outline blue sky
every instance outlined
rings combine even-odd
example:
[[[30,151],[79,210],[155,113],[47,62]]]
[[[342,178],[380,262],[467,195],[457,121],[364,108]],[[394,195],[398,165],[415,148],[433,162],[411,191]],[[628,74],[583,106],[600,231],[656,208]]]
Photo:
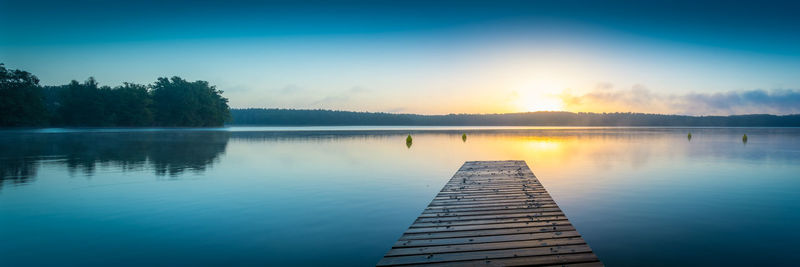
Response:
[[[624,111],[693,114],[800,113],[800,31],[799,4],[791,2],[687,1],[501,1],[481,2],[459,1],[289,1],[275,2],[253,1],[0,1],[0,21],[5,26],[0,39],[0,60],[8,67],[25,69],[38,75],[43,84],[61,84],[94,76],[100,83],[114,86],[125,82],[150,83],[158,77],[176,75],[192,80],[207,80],[224,90],[233,107],[317,108],[435,114],[511,112],[545,110],[596,111]]]

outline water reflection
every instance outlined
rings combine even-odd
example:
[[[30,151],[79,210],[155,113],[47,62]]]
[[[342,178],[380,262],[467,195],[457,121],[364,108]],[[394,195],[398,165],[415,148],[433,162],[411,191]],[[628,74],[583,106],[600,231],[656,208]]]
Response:
[[[225,264],[236,258],[236,265],[373,266],[465,160],[524,159],[600,258],[609,265],[632,266],[645,261],[674,266],[695,264],[738,265],[788,265],[798,261],[793,244],[800,236],[794,228],[800,223],[800,180],[796,179],[800,164],[800,129],[745,129],[750,141],[742,146],[743,129],[630,128],[566,129],[338,130],[296,131],[162,130],[112,133],[108,131],[53,133],[0,132],[0,169],[6,188],[0,192],[0,236],[15,242],[0,243],[0,258],[8,265],[57,265],[65,261],[77,265],[182,265]],[[414,149],[402,148],[402,142],[411,133]],[[764,250],[764,243],[777,255],[750,253]],[[747,257],[730,258],[731,253]]]
[[[30,182],[31,178],[36,176],[38,160],[33,160],[29,158],[22,157],[20,158],[11,158],[0,161],[0,189],[2,188],[4,183],[8,182],[14,184],[24,184]]]
[[[131,132],[77,131],[58,133],[26,132],[0,132],[0,188],[5,184],[26,184],[35,179],[41,166],[65,166],[70,175],[93,176],[99,167],[105,166],[120,171],[151,171],[156,175],[173,179],[188,171],[199,175],[221,159],[230,139],[257,143],[270,142],[333,142],[347,140],[352,149],[368,151],[368,140],[403,138],[404,132],[387,130],[327,131],[239,131],[214,130],[210,131],[174,130],[170,131],[135,131]],[[797,145],[798,129],[747,129],[752,135],[759,136],[758,148],[738,152],[729,147],[738,136],[746,145],[747,135],[741,136],[741,129],[708,129],[696,128],[684,136],[690,141],[698,141],[692,146],[678,140],[686,133],[685,129],[652,128],[577,129],[556,129],[440,130],[436,131],[414,130],[406,136],[406,146],[410,149],[415,140],[420,146],[417,153],[426,154],[448,151],[462,155],[468,160],[495,159],[533,159],[546,162],[552,166],[565,166],[579,158],[586,160],[603,169],[615,166],[611,162],[623,159],[635,169],[646,165],[653,154],[675,156],[735,158],[745,158],[749,160],[790,160],[796,154],[781,147]],[[452,141],[460,139],[461,143],[466,143],[467,134],[471,135],[469,145],[454,147]]]
[[[62,133],[58,134],[12,133],[0,133],[0,186],[6,183],[19,184],[28,183],[35,179],[39,165],[65,165],[71,176],[77,173],[87,176],[93,176],[99,166],[109,166],[115,170],[127,171],[148,169],[160,176],[176,177],[187,171],[201,173],[218,160],[225,151],[230,132],[177,132],[101,133]]]

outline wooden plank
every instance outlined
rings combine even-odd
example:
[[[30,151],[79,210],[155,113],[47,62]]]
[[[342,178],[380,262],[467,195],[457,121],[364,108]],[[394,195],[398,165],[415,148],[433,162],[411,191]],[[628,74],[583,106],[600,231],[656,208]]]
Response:
[[[594,253],[577,253],[575,254],[551,255],[544,256],[522,257],[499,259],[490,259],[470,261],[450,262],[446,262],[431,264],[426,264],[425,266],[439,267],[452,266],[574,266],[574,264],[584,264],[589,263],[594,264],[588,266],[603,266],[602,264]]]
[[[464,163],[426,208],[379,262],[379,266],[423,265],[440,266],[508,266],[557,265],[602,266],[602,264],[534,175],[524,161],[470,161]]]
[[[559,235],[557,232],[574,231],[574,226],[567,224],[553,226],[541,227],[502,228],[500,229],[487,229],[464,231],[435,232],[419,233],[406,233],[401,237],[399,243],[403,246],[408,246],[408,244],[420,244],[420,242],[400,242],[400,241],[415,240],[429,240],[424,244],[432,245],[438,242],[441,243],[451,242],[453,240],[433,240],[436,239],[461,238],[465,237],[470,238],[474,237],[489,236],[501,239],[514,238],[512,237],[503,237],[504,235],[527,234],[555,233],[555,235]],[[466,239],[467,243],[474,243],[479,241]],[[459,242],[465,242],[464,240],[456,240]],[[530,239],[530,236],[525,237]]]
[[[414,222],[433,222],[456,221],[476,220],[489,219],[497,219],[520,218],[533,218],[549,216],[563,215],[563,213],[559,211],[560,212],[552,212],[532,213],[534,214],[528,213],[504,214],[498,215],[487,215],[465,216],[445,217],[441,217],[419,218]]]
[[[552,198],[546,195],[541,195],[532,197],[525,195],[514,197],[506,197],[484,198],[452,198],[434,199],[430,204],[437,205],[442,205],[465,204],[474,204],[482,202],[489,203],[505,202],[514,201],[552,201]]]
[[[513,206],[534,207],[540,207],[546,205],[550,205],[557,204],[552,200],[539,200],[535,201],[523,200],[515,200],[511,201],[474,202],[454,203],[451,204],[443,203],[438,203],[430,202],[436,205],[431,205],[422,212],[424,213],[428,213],[424,211],[443,210],[449,210],[453,211],[459,209],[475,209],[486,208],[509,207]]]
[[[510,214],[511,213],[526,213],[549,212],[555,212],[560,211],[560,208],[524,208],[520,209],[513,209],[493,211],[487,211],[465,212],[458,212],[436,213],[424,213],[419,216],[421,218],[426,217],[424,218],[433,217],[435,218],[442,217],[463,216],[480,215]]]
[[[465,193],[461,194],[457,193],[439,193],[435,198],[454,198],[458,197],[462,195],[476,195],[475,197],[479,198],[481,197],[485,198],[494,196],[497,197],[503,197],[509,195],[521,197],[527,197],[539,195],[547,195],[546,191],[542,190],[537,192],[538,191],[517,192],[510,194],[499,194],[495,192],[494,193],[484,194],[479,193],[473,194]],[[482,196],[487,195],[489,196]]]
[[[436,213],[447,212],[470,211],[490,210],[505,209],[535,208],[557,207],[554,201],[546,201],[548,202],[541,201],[543,202],[517,203],[504,203],[496,204],[468,205],[464,205],[456,206],[458,205],[437,206],[429,207],[424,210],[423,213]]]
[[[421,255],[437,253],[467,252],[472,251],[493,250],[534,247],[560,246],[567,245],[576,245],[585,244],[585,242],[576,231],[562,233],[562,237],[566,238],[540,239],[530,239],[519,241],[497,242],[490,243],[464,244],[440,246],[413,247],[405,248],[398,248],[391,250],[385,255],[390,256],[417,255]]]
[[[538,203],[553,202],[552,198],[541,198],[537,199],[513,199],[503,200],[481,201],[432,201],[430,207],[444,207],[467,206],[490,205],[498,205],[512,203]]]
[[[434,197],[431,202],[429,206],[449,205],[468,204],[483,204],[477,202],[485,202],[492,203],[520,201],[536,202],[537,201],[553,201],[553,199],[547,195],[540,194],[534,195],[521,194],[514,196],[504,196],[482,197]]]
[[[416,222],[415,221],[409,228],[421,227],[444,226],[464,225],[489,224],[519,222],[551,221],[556,220],[562,220],[567,218],[565,216],[546,216],[532,217],[510,218],[494,218],[479,220],[469,220],[447,221]]]
[[[569,221],[565,219],[562,220],[542,221],[511,223],[486,224],[476,225],[465,225],[447,226],[429,227],[409,228],[405,233],[416,233],[439,232],[466,231],[473,230],[495,229],[518,228],[535,226],[538,227],[550,227],[554,228],[559,225],[568,225]]]
[[[477,192],[442,192],[434,197],[442,199],[463,198],[480,198],[493,197],[516,196],[531,196],[542,195],[547,192],[543,190],[531,191],[533,190],[514,190],[516,191],[511,191],[495,192],[491,191]]]
[[[509,258],[531,256],[538,256],[564,254],[592,252],[588,245],[583,244],[581,245],[572,245],[549,247],[543,247],[499,250],[477,251],[420,255],[396,256],[384,257],[378,265],[401,265],[446,262],[473,260],[500,258]]]
[[[553,202],[549,204],[540,204],[514,205],[487,206],[481,207],[463,207],[441,208],[428,208],[423,211],[423,213],[438,213],[461,212],[473,212],[482,211],[505,210],[517,209],[534,208],[548,208],[559,207]]]

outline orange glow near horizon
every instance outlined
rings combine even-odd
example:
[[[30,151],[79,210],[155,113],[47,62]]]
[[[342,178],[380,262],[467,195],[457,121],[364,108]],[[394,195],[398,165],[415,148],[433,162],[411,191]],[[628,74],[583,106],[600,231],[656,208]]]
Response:
[[[565,106],[559,94],[569,86],[569,80],[565,79],[565,75],[560,74],[550,70],[549,71],[538,69],[537,70],[516,74],[520,77],[528,77],[526,78],[517,80],[511,88],[512,92],[512,103],[513,109],[517,112],[556,111],[565,111]],[[577,76],[576,73],[570,76]]]
[[[540,94],[538,95],[520,95],[516,102],[517,109],[521,112],[548,111],[565,111],[564,108],[563,102],[559,99],[549,96]]]

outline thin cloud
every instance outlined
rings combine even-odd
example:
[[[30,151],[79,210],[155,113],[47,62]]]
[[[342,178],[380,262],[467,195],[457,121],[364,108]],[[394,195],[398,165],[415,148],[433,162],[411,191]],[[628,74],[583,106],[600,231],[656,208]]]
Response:
[[[292,84],[291,84],[284,86],[285,87],[279,89],[278,92],[281,94],[295,94],[304,91],[305,89],[299,86]]]
[[[800,90],[789,89],[732,91],[711,93],[661,94],[650,90],[642,85],[636,85],[629,89],[614,89],[611,85],[603,84],[588,93],[580,95],[565,92],[559,95],[567,110],[574,111],[667,113],[697,115],[721,115],[765,113],[774,114],[795,114],[800,113]]]
[[[358,86],[354,86],[347,90],[337,93],[333,95],[326,96],[319,100],[313,102],[310,106],[326,106],[340,104],[348,104],[354,101],[354,98],[356,98],[371,91],[366,88]]]

